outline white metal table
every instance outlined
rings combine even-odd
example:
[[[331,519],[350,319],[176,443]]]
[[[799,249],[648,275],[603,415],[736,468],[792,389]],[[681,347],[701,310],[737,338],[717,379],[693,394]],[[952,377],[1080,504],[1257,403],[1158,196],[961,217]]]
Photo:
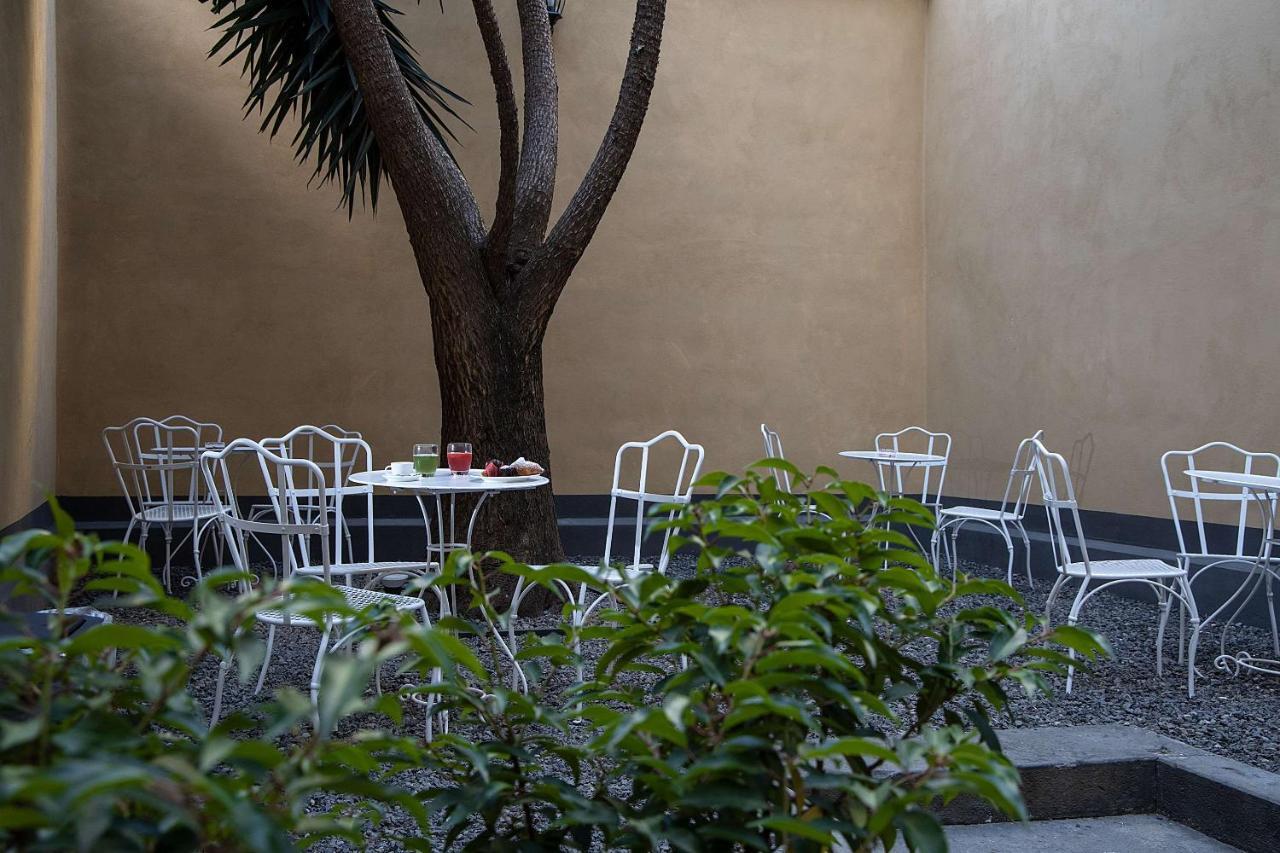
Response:
[[[527,491],[547,485],[550,480],[544,476],[509,478],[487,478],[480,476],[480,469],[472,469],[468,475],[456,474],[444,469],[435,474],[406,479],[387,477],[385,471],[356,473],[349,478],[350,482],[414,494],[423,516],[427,539],[426,546],[428,563],[433,553],[438,554],[442,566],[452,550],[471,547],[472,535],[481,507],[489,497],[505,492]],[[459,495],[476,495],[477,499],[467,523],[465,538],[458,542],[456,500]],[[499,628],[486,613],[485,618],[498,645],[516,666],[516,649],[509,647]],[[436,505],[436,520],[439,537],[437,542],[432,542],[432,526],[427,504],[428,498],[434,498]],[[444,500],[448,497],[449,537],[445,537],[444,518]],[[450,605],[453,612],[457,612],[456,596],[451,590]]]
[[[943,466],[947,464],[947,457],[935,454],[910,452],[893,450],[847,450],[838,452],[841,457],[858,460],[866,460],[872,465],[876,472],[881,490],[895,497],[901,497],[903,493],[903,470],[920,467],[929,468]],[[914,539],[923,547],[913,531],[909,531]]]
[[[407,479],[388,477],[385,471],[363,472],[355,473],[349,478],[352,483],[389,489],[414,495],[419,504],[426,527],[428,559],[437,553],[442,564],[452,550],[471,547],[472,534],[481,508],[488,498],[501,493],[531,490],[547,485],[550,480],[544,476],[509,478],[487,478],[480,476],[480,469],[471,469],[470,474],[454,474],[446,469],[433,474]],[[476,495],[477,499],[466,526],[465,539],[459,540],[457,534],[456,498],[460,495]],[[430,516],[427,507],[428,498],[434,498],[436,506],[436,524],[439,538],[433,542]],[[445,536],[444,513],[444,498],[448,498],[449,536]]]
[[[1262,539],[1258,556],[1252,570],[1235,593],[1201,624],[1201,630],[1238,597],[1240,602],[1223,627],[1218,658],[1214,659],[1216,668],[1238,674],[1242,669],[1280,676],[1280,660],[1254,657],[1247,652],[1241,651],[1233,655],[1226,652],[1227,638],[1231,625],[1262,586],[1266,586],[1268,593],[1268,608],[1271,612],[1271,619],[1275,618],[1270,599],[1270,588],[1276,573],[1270,552],[1276,541],[1274,535],[1275,527],[1276,501],[1280,494],[1280,477],[1251,474],[1239,472],[1189,469],[1183,473],[1190,478],[1218,485],[1240,488],[1248,492],[1258,505],[1263,521]]]
[[[848,450],[838,452],[841,457],[869,461],[876,470],[882,490],[900,497],[902,470],[917,467],[934,467],[946,464],[948,458],[935,454],[885,450]],[[888,485],[885,476],[886,469],[892,473],[896,490]]]

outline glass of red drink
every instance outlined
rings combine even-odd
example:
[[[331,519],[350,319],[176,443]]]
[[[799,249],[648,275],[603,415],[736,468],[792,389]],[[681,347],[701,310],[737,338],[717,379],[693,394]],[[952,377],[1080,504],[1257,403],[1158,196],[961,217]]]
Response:
[[[447,464],[453,474],[466,474],[470,471],[472,460],[472,444],[463,442],[448,443],[447,450]]]

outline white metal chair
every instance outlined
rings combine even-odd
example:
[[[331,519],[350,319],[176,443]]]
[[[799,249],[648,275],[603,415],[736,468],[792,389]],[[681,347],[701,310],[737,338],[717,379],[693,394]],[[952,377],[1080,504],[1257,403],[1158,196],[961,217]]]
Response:
[[[1251,518],[1261,528],[1263,521],[1254,496],[1247,490],[1215,485],[1186,475],[1188,470],[1221,470],[1280,477],[1280,455],[1267,452],[1250,452],[1228,442],[1214,441],[1192,450],[1171,450],[1161,455],[1161,466],[1178,543],[1177,559],[1188,574],[1190,587],[1209,570],[1232,565],[1250,569],[1258,562],[1261,543],[1250,540],[1249,534]],[[1267,603],[1274,651],[1280,655],[1280,638],[1274,606],[1271,571],[1265,577]],[[1244,596],[1248,582],[1244,584],[1200,623],[1203,629]],[[1179,662],[1182,658],[1185,638],[1185,610],[1180,615]],[[1271,557],[1272,564],[1280,563],[1280,557]]]
[[[341,437],[329,431],[329,427],[303,425],[278,438],[263,439],[262,445],[283,458],[312,461],[314,468],[296,471],[287,493],[268,492],[272,513],[295,523],[315,522],[323,518],[331,520],[335,530],[326,568],[304,548],[297,553],[294,571],[300,574],[317,575],[326,570],[352,584],[357,576],[367,576],[369,584],[386,574],[424,575],[438,569],[438,564],[428,561],[380,561],[375,557],[374,486],[349,483],[353,471],[372,473],[372,452],[369,444],[359,437]],[[364,554],[357,556],[353,550],[347,523],[346,500],[362,498],[367,533]],[[436,590],[443,608],[447,609],[442,591]]]
[[[760,429],[762,435],[765,457],[786,460],[785,452],[779,433],[762,422]],[[788,494],[794,494],[790,471],[776,468],[771,470],[771,475],[779,489]],[[830,521],[830,516],[814,508],[811,501],[807,501],[807,506],[799,518],[806,523],[812,523],[816,520],[823,521]]]
[[[920,426],[910,426],[895,432],[878,434],[874,440],[875,450],[881,451],[924,454],[941,457],[941,461],[920,461],[908,465],[885,462],[874,462],[881,491],[915,499],[933,511],[935,517],[940,514],[942,493],[952,440],[948,433],[931,431]],[[923,551],[924,546],[913,529],[908,527],[908,531]]]
[[[786,459],[785,454],[779,433],[762,422],[760,428],[763,440],[765,458]],[[772,475],[779,489],[789,494],[793,492],[790,472],[780,469],[772,469]]]
[[[1189,658],[1193,662],[1198,641],[1200,621],[1185,568],[1156,559],[1091,560],[1066,459],[1061,455],[1050,451],[1037,439],[1033,439],[1036,466],[1040,480],[1058,576],[1049,594],[1046,604],[1046,618],[1051,618],[1052,606],[1059,592],[1068,581],[1077,580],[1081,584],[1070,609],[1067,624],[1075,625],[1083,607],[1092,596],[1105,589],[1123,583],[1139,583],[1147,585],[1155,593],[1160,611],[1156,636],[1156,675],[1163,675],[1163,636],[1172,600],[1179,599],[1190,613],[1191,631]],[[1195,667],[1189,663],[1187,679],[1188,696],[1195,696]],[[1076,538],[1079,559],[1074,559],[1067,536]],[[1066,685],[1067,694],[1072,690],[1074,667],[1069,667]]]
[[[217,518],[237,571],[251,574],[246,535],[280,537],[284,579],[302,574],[295,555],[310,552],[310,539],[318,539],[320,562],[311,581],[332,584],[333,576],[329,559],[331,527],[327,514],[300,521],[290,515],[285,499],[276,503],[281,513],[274,519],[251,520],[243,518],[227,460],[233,453],[249,451],[256,454],[263,485],[269,494],[288,497],[297,478],[316,483],[316,496],[323,507],[328,499],[321,470],[313,461],[283,457],[259,443],[242,437],[220,450],[204,451],[199,465],[217,511]],[[322,620],[294,613],[286,600],[280,607],[257,611],[257,621],[268,626],[266,651],[254,692],[262,690],[278,628],[304,628],[320,632],[320,641],[310,683],[310,697],[315,705],[327,656],[352,646],[363,630],[354,620],[329,614]],[[430,623],[423,599],[346,586],[335,586],[352,608],[361,609],[380,604],[415,613],[425,623]],[[231,661],[223,659],[219,668],[210,725],[220,717],[225,680]],[[432,714],[428,711],[427,736],[431,736]],[[241,593],[250,591],[248,581],[241,581]]]
[[[171,575],[174,529],[187,527],[189,532],[176,544],[179,549],[189,538],[192,542],[193,560],[197,578],[201,576],[200,545],[208,524],[216,514],[211,502],[204,492],[198,469],[198,455],[206,445],[221,441],[221,428],[214,424],[200,423],[184,416],[171,416],[162,420],[143,417],[136,418],[123,425],[103,428],[101,436],[119,486],[127,504],[130,518],[123,540],[128,542],[136,528],[139,533],[139,547],[145,550],[151,526],[160,526],[165,538],[165,558],[161,577],[166,589],[171,589]]]
[[[273,502],[251,504],[248,516],[250,520],[255,520],[273,515],[277,511]],[[314,437],[299,437],[297,441],[300,446],[297,453],[293,454],[296,458],[315,459]],[[359,439],[363,436],[359,431],[349,430],[335,424],[327,424],[318,429],[338,437]],[[352,447],[346,458],[341,460],[341,482],[345,483],[354,469],[356,461],[356,448]],[[346,541],[348,553],[353,552],[352,539],[349,526],[344,518],[342,523],[341,532]],[[315,512],[322,511],[314,505],[314,499],[300,499],[299,508]],[[274,556],[269,549],[262,547],[263,551],[271,564],[273,575],[278,575],[278,569]],[[333,507],[328,507],[323,511],[333,514]],[[321,459],[322,467],[329,460]]]
[[[594,583],[581,583],[576,593],[568,584],[560,583],[567,598],[575,604],[572,619],[576,628],[582,626],[603,602],[612,598],[615,588],[642,574],[652,572],[665,573],[670,557],[668,550],[671,530],[664,531],[656,562],[646,562],[642,555],[646,533],[647,507],[669,505],[673,508],[663,517],[668,520],[674,519],[679,507],[690,503],[694,484],[700,473],[705,453],[703,446],[691,443],[678,431],[668,430],[646,441],[630,441],[622,444],[616,454],[610,497],[610,506],[603,557],[598,565],[579,567],[593,575]],[[635,504],[633,537],[631,552],[625,563],[613,561],[613,550],[617,528],[621,520],[618,504],[620,500]],[[673,479],[654,487],[650,472],[650,462],[655,448],[664,448],[672,445],[680,460]],[[519,606],[532,587],[521,578],[513,593],[508,624],[508,639],[512,653],[516,651],[515,625]],[[636,479],[624,485],[623,465],[634,455],[639,455],[639,471]],[[669,484],[669,491],[662,488]]]
[[[938,524],[933,536],[933,549],[934,563],[938,562],[939,545],[946,553],[954,575],[957,567],[957,539],[962,528],[969,523],[985,524],[1001,535],[1006,545],[1008,557],[1006,574],[1008,584],[1013,585],[1014,545],[1009,528],[1017,532],[1023,543],[1028,584],[1034,588],[1031,566],[1031,552],[1029,540],[1023,523],[1032,479],[1035,473],[1033,441],[1041,439],[1044,431],[1039,429],[1033,436],[1020,442],[1017,448],[999,509],[964,505],[943,507],[938,514]],[[946,539],[950,533],[950,547],[948,551]]]

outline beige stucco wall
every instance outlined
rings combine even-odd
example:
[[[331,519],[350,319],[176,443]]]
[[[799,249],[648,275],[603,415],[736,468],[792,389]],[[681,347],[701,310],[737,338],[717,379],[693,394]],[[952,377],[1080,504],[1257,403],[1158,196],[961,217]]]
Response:
[[[1050,447],[1077,454],[1085,505],[1114,511],[1159,514],[1167,511],[1157,460],[1163,450],[1222,438],[1255,449],[1280,450],[1275,384],[1280,345],[1275,318],[1280,317],[1280,4],[1272,0],[1181,0],[1036,2],[1032,0],[932,0],[927,34],[926,209],[929,421],[957,436],[948,492],[998,497],[1015,444],[1036,427],[1046,427]]]
[[[55,425],[54,367],[57,293],[55,176],[56,172],[53,27],[53,0],[8,0],[0,3],[0,185],[5,195],[0,207],[0,528],[21,518],[41,502],[54,485]]]
[[[671,3],[657,90],[631,169],[559,306],[546,345],[547,394],[558,491],[604,492],[617,443],[673,427],[708,445],[709,465],[734,468],[760,456],[758,423],[766,419],[783,431],[790,454],[806,466],[832,461],[835,448],[865,442],[878,427],[919,419],[923,412],[921,154],[925,4],[916,0],[809,0],[780,5],[768,0],[703,0]],[[348,222],[331,189],[312,190],[284,141],[269,144],[239,113],[245,87],[236,70],[207,61],[209,12],[194,1],[65,2],[59,7],[62,294],[59,376],[59,492],[100,495],[113,491],[98,439],[100,427],[141,414],[185,413],[220,420],[231,434],[274,434],[298,423],[334,421],[364,430],[380,460],[404,456],[411,442],[436,436],[439,416],[425,300],[394,204]],[[561,204],[587,166],[614,105],[634,3],[575,2],[554,35],[561,78]],[[407,5],[406,26],[432,70],[475,102],[460,158],[487,209],[496,185],[496,122],[482,48],[467,3]]]

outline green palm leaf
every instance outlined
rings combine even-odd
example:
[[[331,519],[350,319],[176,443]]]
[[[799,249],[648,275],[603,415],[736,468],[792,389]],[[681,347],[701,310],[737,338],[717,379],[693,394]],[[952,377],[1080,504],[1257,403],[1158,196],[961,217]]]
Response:
[[[222,33],[208,54],[212,57],[222,54],[222,65],[240,58],[251,87],[244,103],[246,116],[256,112],[262,116],[260,131],[275,137],[290,114],[298,117],[298,128],[291,141],[299,162],[314,161],[313,181],[338,183],[350,217],[357,196],[376,209],[383,172],[377,143],[367,119],[356,78],[344,52],[328,0],[200,0],[219,16],[211,28]],[[385,0],[373,0],[394,55],[427,128],[450,151],[449,140],[458,141],[448,124],[451,119],[470,127],[454,107],[470,102],[426,73],[393,17],[402,13]]]

